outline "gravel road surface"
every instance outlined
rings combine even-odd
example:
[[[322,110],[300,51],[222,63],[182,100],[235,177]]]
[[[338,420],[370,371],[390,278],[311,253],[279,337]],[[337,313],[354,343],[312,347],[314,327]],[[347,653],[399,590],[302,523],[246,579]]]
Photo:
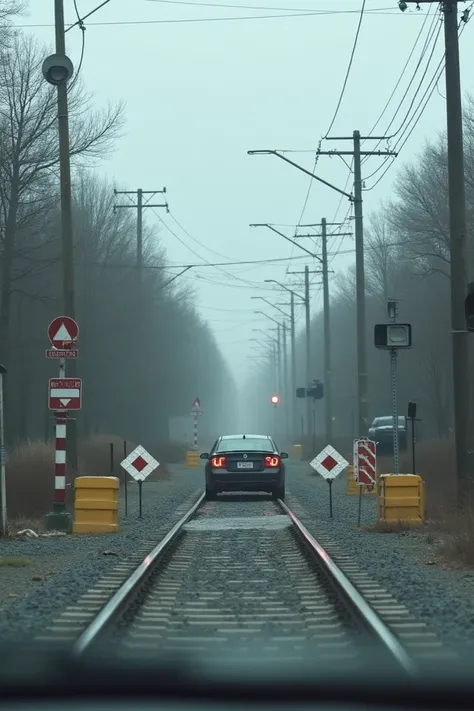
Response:
[[[143,487],[143,519],[138,519],[138,486],[131,483],[128,488],[128,518],[124,516],[122,495],[120,519],[121,531],[116,534],[71,536],[15,540],[0,540],[0,637],[3,642],[25,640],[35,635],[55,618],[61,609],[71,604],[108,570],[117,563],[117,558],[124,558],[133,553],[139,541],[156,539],[158,529],[164,525],[171,527],[176,522],[174,512],[186,499],[201,490],[202,476],[199,471],[188,470],[184,467],[170,466],[171,476],[169,480],[145,483]]]
[[[328,485],[321,477],[311,474],[309,465],[302,463],[290,466],[287,481],[287,502],[290,507],[296,502],[305,510],[305,514],[297,513],[315,538],[320,530],[330,536],[344,553],[353,555],[362,567],[422,621],[430,625],[440,638],[454,644],[474,644],[474,571],[449,570],[437,552],[436,544],[430,544],[427,532],[413,533],[375,533],[357,529],[358,497],[346,495],[346,473],[342,474],[333,485],[333,518],[329,519],[329,506]],[[362,502],[361,528],[376,523],[376,496],[364,496]]]
[[[116,564],[118,558],[124,558],[133,553],[140,541],[153,539],[160,527],[174,524],[173,513],[189,497],[189,504],[201,489],[203,480],[202,470],[188,471],[183,467],[171,466],[171,480],[146,483],[143,488],[143,520],[138,520],[138,486],[129,484],[129,508],[127,520],[121,511],[121,531],[117,535],[69,537],[46,539],[0,541],[0,636],[4,641],[30,638],[51,622],[62,608],[74,603],[98,578]],[[474,594],[474,572],[447,569],[437,553],[435,545],[429,545],[427,533],[389,534],[368,532],[357,528],[357,497],[346,496],[346,479],[344,473],[333,485],[333,519],[329,519],[328,486],[320,477],[310,474],[309,464],[288,464],[287,500],[290,507],[297,503],[302,509],[297,513],[316,538],[319,531],[331,536],[343,553],[351,554],[372,577],[385,587],[422,620],[430,624],[440,637],[451,642],[474,642],[474,614],[471,607]],[[376,497],[363,497],[362,526],[376,523]]]

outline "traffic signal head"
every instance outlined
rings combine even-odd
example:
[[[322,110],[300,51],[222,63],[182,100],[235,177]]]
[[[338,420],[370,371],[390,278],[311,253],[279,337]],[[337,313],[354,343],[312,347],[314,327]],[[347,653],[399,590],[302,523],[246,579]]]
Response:
[[[274,394],[271,398],[271,401],[272,405],[276,405],[279,404],[280,399],[279,396],[275,395]]]
[[[464,302],[465,308],[466,327],[468,331],[474,331],[474,282],[470,282],[468,286],[468,292]]]
[[[389,350],[393,348],[398,349],[402,349],[411,348],[412,343],[411,332],[411,324],[405,324],[392,323],[388,324],[376,324],[374,327],[374,344],[376,348]]]
[[[324,395],[324,391],[323,384],[317,381],[313,381],[312,385],[308,388],[307,392],[307,396],[316,399],[321,399]]]

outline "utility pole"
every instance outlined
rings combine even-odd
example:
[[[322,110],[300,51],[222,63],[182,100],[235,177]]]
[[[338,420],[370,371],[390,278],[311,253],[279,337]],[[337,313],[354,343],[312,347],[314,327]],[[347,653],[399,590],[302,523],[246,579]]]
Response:
[[[290,336],[291,340],[291,386],[292,394],[291,392],[292,414],[292,433],[293,443],[297,442],[296,441],[298,425],[297,420],[296,393],[296,349],[295,318],[294,291],[290,293],[290,316],[291,332]]]
[[[287,326],[285,322],[282,322],[283,351],[283,398],[285,418],[285,429],[286,437],[289,438],[290,422],[290,402],[288,390],[288,369],[287,346]]]
[[[292,400],[293,424],[293,432],[294,444],[299,440],[299,433],[298,410],[296,392],[296,337],[295,314],[295,305],[294,301],[295,295],[305,303],[305,297],[277,281],[272,279],[268,279],[264,282],[277,284],[280,288],[290,293],[291,298],[290,305],[291,342],[291,376]]]
[[[73,236],[72,202],[68,109],[68,83],[74,72],[73,64],[66,54],[64,13],[63,0],[54,0],[55,26],[55,54],[48,56],[44,61],[42,67],[43,77],[48,83],[57,87],[60,187],[60,224],[62,271],[62,295],[64,315],[75,319],[74,241]],[[78,466],[77,449],[77,423],[75,418],[70,418],[66,433],[67,445],[66,461],[71,464],[72,472],[77,473]],[[57,528],[62,524],[68,530],[69,522],[65,503],[57,503],[55,511]],[[70,378],[77,375],[76,361],[72,359],[68,368]],[[60,370],[62,377],[66,376],[66,359],[60,359]]]
[[[306,367],[306,381],[305,388],[309,388],[311,381],[312,368],[311,327],[310,300],[309,266],[305,265],[304,272],[288,272],[288,274],[304,274],[304,286],[305,326]],[[311,439],[313,427],[313,417],[310,397],[306,399],[306,433],[309,443]],[[314,271],[310,273],[320,273]]]
[[[310,386],[311,359],[310,324],[309,278],[309,267],[305,266],[305,293],[306,329],[306,374],[307,380],[306,387]],[[322,261],[320,257],[299,244],[295,240],[290,238],[272,225],[268,223],[251,223],[250,227],[265,227],[269,229],[282,237],[287,241],[298,247],[304,251],[310,256],[322,263]],[[311,435],[311,423],[312,419],[311,404],[307,402],[307,434],[309,439]],[[272,153],[281,156],[273,151],[269,151]],[[276,281],[274,280],[264,280],[267,281]]]
[[[444,16],[447,135],[449,209],[451,314],[454,418],[458,504],[460,509],[465,508],[473,489],[471,456],[472,444],[471,430],[470,383],[468,332],[466,328],[464,304],[468,288],[467,251],[467,231],[464,162],[462,106],[458,30],[458,0],[445,0],[441,3]],[[406,4],[399,3],[400,9],[406,9]],[[466,10],[461,19],[467,21]],[[419,0],[420,4],[428,0]]]
[[[326,443],[331,445],[333,439],[332,416],[332,392],[331,347],[330,317],[329,296],[328,259],[327,254],[327,227],[326,218],[322,218],[321,224],[322,232],[322,248],[323,270],[323,302],[324,324],[324,358],[325,380],[325,395],[324,393],[325,406]]]
[[[74,251],[71,178],[69,132],[68,101],[68,85],[66,80],[57,85],[60,185],[60,210],[63,293],[63,307],[64,315],[75,319],[75,292]],[[77,431],[77,418],[70,417],[66,431],[66,461],[71,463],[71,467],[74,477],[78,470]],[[56,54],[66,58],[64,11],[63,0],[55,0],[55,34]],[[71,359],[67,368],[67,375],[74,378],[77,374],[77,367],[75,359]],[[61,359],[62,377],[66,377],[66,360]],[[63,507],[55,506],[61,512],[66,511],[65,503]]]
[[[362,139],[359,131],[354,129],[352,137],[331,137],[326,140],[353,140],[353,151],[340,151],[336,150],[326,151],[317,150],[319,155],[351,155],[354,160],[354,209],[355,231],[356,267],[356,298],[357,320],[357,358],[358,380],[358,436],[366,436],[369,422],[368,377],[366,355],[366,315],[363,222],[361,160],[362,155],[373,156],[397,156],[394,151],[361,151],[361,140],[384,140],[385,137],[366,137]]]
[[[305,314],[306,346],[306,383],[305,387],[308,388],[311,381],[311,334],[310,305],[309,267],[306,265],[304,269],[305,289]],[[310,398],[306,398],[307,433],[308,435],[308,447],[309,444],[312,426],[312,415]]]
[[[297,235],[297,238],[322,238],[322,262],[323,284],[323,307],[324,329],[324,371],[325,377],[324,384],[325,418],[326,444],[332,444],[333,435],[332,428],[332,371],[331,348],[330,312],[329,289],[329,274],[327,250],[327,226],[342,226],[343,223],[327,223],[326,218],[322,218],[321,223],[314,223],[299,226],[307,228],[321,227],[321,235],[315,234]],[[352,232],[336,232],[336,236],[352,236]]]
[[[145,191],[139,188],[135,191],[120,191],[114,190],[114,195],[136,195],[137,199],[137,204],[132,203],[123,205],[113,205],[114,212],[118,209],[128,209],[132,208],[137,210],[137,270],[139,283],[142,283],[143,265],[143,208],[165,208],[168,213],[169,209],[168,203],[158,204],[143,203],[143,195],[149,194],[151,199],[158,194],[166,194],[166,186],[162,190],[150,191]]]
[[[69,136],[68,99],[67,82],[62,82],[57,85],[60,177],[61,235],[63,271],[63,301],[65,315],[75,319],[74,263],[73,256],[74,247],[73,240],[72,201]],[[64,15],[63,0],[55,0],[55,27],[56,55],[66,56]],[[76,364],[72,359],[69,370]]]

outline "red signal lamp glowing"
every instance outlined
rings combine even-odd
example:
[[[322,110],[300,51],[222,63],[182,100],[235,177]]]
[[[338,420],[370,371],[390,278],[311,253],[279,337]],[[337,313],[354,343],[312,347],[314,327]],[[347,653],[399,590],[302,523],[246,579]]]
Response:
[[[279,404],[280,400],[279,396],[275,395],[274,394],[271,398],[271,401],[272,405],[276,405]]]

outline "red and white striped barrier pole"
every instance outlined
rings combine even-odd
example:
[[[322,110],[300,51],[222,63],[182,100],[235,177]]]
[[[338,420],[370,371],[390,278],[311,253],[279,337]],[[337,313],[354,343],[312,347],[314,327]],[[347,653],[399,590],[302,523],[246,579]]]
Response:
[[[194,449],[197,450],[198,448],[198,414],[196,411],[194,414]]]
[[[56,413],[55,416],[56,421],[55,426],[55,486],[53,502],[53,508],[56,513],[65,512],[66,508],[66,438],[67,416],[63,413]]]

